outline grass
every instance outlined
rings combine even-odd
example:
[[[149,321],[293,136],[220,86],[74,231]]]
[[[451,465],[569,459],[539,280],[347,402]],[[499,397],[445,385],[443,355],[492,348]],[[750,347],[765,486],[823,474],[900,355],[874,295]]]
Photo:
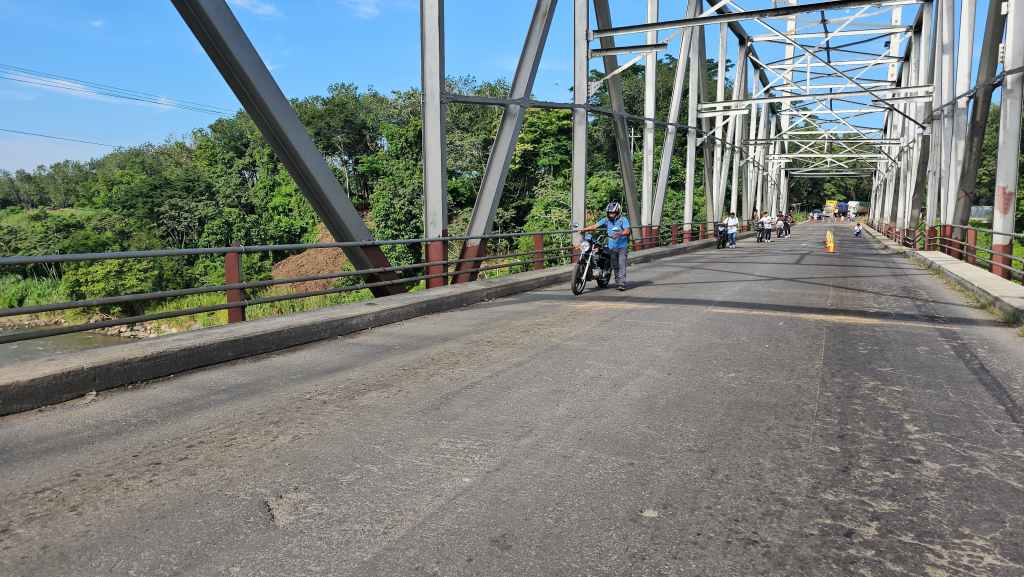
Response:
[[[16,275],[0,276],[0,305],[4,308],[17,308],[34,305],[66,302],[71,299],[62,289],[58,279],[33,278],[23,279]],[[252,320],[321,309],[327,307],[369,300],[374,298],[369,288],[259,304],[246,307],[246,319]],[[172,333],[224,325],[228,323],[228,311],[224,309],[145,322],[147,332],[159,334]],[[226,304],[226,296],[222,291],[184,296],[147,303],[142,314],[159,314]],[[71,309],[34,315],[22,315],[6,318],[13,325],[60,324],[79,324],[96,319],[100,312],[93,309]],[[479,278],[497,278],[532,269],[532,262],[481,272]],[[286,284],[248,292],[247,297],[251,300],[286,295],[292,293]],[[529,257],[497,258],[483,262],[483,266],[514,263]],[[419,281],[412,285],[409,292],[417,292],[425,289],[425,281]]]

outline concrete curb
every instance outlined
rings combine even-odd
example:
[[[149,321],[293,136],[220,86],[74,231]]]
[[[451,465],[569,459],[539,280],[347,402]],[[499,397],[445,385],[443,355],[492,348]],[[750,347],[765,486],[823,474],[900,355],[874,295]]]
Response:
[[[569,283],[573,264],[538,271],[530,271],[508,276],[337,306],[313,311],[163,336],[126,344],[65,354],[50,359],[17,363],[0,369],[0,416],[34,409],[79,397],[91,391],[99,391],[164,377],[191,370],[310,343],[536,289],[561,282]],[[715,239],[632,252],[629,261],[632,265],[715,246]],[[754,233],[741,233],[740,238],[747,238]]]
[[[884,249],[895,252],[909,258],[930,270],[934,270],[943,276],[974,295],[983,304],[997,310],[1008,323],[1015,325],[1024,323],[1024,287],[1002,278],[986,270],[937,251],[914,251],[890,240],[881,233],[869,226],[863,227],[872,238],[881,244]]]

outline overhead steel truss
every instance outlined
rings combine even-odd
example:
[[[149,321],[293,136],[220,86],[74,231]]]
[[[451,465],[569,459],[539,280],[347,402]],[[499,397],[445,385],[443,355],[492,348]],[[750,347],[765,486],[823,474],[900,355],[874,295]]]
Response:
[[[502,115],[482,178],[466,236],[475,237],[490,233],[526,110],[538,107],[567,109],[572,115],[570,216],[574,225],[584,225],[587,173],[587,131],[590,115],[610,116],[623,183],[622,199],[643,237],[655,231],[667,210],[675,213],[687,232],[693,224],[698,165],[702,164],[706,222],[721,220],[728,211],[748,217],[758,211],[786,211],[791,178],[873,177],[870,219],[876,226],[903,232],[925,226],[966,224],[974,197],[981,146],[995,86],[1002,84],[995,200],[994,245],[1008,253],[1014,231],[1024,65],[1024,0],[989,2],[975,86],[971,87],[976,0],[770,0],[715,0],[679,0],[676,14],[660,14],[663,2],[647,0],[644,22],[614,26],[608,0],[572,0],[573,102],[549,102],[532,99],[532,89],[558,0],[537,0],[508,97],[464,96],[445,92],[444,0],[420,0],[423,98],[424,232],[428,240],[447,237],[446,108],[452,102],[503,107]],[[223,0],[171,0],[337,240],[369,240],[369,232]],[[641,62],[644,67],[643,114],[628,112],[623,99],[622,72]],[[683,206],[665,206],[679,130],[685,135]],[[656,101],[657,54],[677,49],[669,102]],[[351,250],[349,256],[360,269],[387,266],[385,255],[372,248]],[[638,186],[628,134],[629,122],[644,128]],[[447,252],[441,241],[427,243],[427,261],[444,261]],[[463,259],[481,256],[483,245],[470,240],[463,249]],[[592,97],[604,86],[610,108],[596,107]],[[705,53],[711,45],[719,65],[712,79]],[[473,278],[469,272],[455,271],[453,283]],[[590,73],[594,59],[604,66],[599,78]],[[763,58],[754,46],[761,46],[771,58]],[[735,66],[729,79],[726,59]],[[661,155],[655,154],[661,129]],[[762,6],[745,10],[739,3]],[[744,25],[758,28],[752,36]]]

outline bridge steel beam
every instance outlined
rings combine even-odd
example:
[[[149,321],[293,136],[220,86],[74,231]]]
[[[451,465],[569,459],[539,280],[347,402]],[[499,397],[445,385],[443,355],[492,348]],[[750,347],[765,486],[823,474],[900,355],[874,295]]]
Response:
[[[170,0],[271,147],[336,241],[373,241],[370,232],[270,72],[224,0]],[[378,246],[343,248],[345,254],[357,269],[386,268],[391,264]],[[401,286],[395,284],[373,287],[376,297],[405,291]],[[395,273],[375,273],[374,281],[397,281]]]
[[[931,146],[931,135],[918,127],[916,131],[914,150],[914,158],[911,168],[910,212],[913,218],[910,224],[915,230],[920,222],[926,219],[926,212],[925,200],[927,196],[928,170]],[[928,3],[920,6],[918,20],[920,24],[917,41],[912,47],[918,68],[918,82],[925,84],[931,84],[934,75],[933,65],[934,49],[933,14],[932,5]],[[924,124],[931,113],[931,103],[927,101],[916,102],[916,112],[919,123]]]
[[[509,168],[528,107],[524,101],[530,98],[558,0],[537,0],[510,90],[509,98],[504,104],[504,108],[494,141],[491,148],[465,236],[481,236],[491,232],[496,212],[501,200]],[[465,240],[461,254],[460,260],[482,257],[486,247],[482,238]],[[478,267],[477,261],[459,263],[452,283],[460,283],[475,279],[477,275],[471,270]],[[420,0],[425,3],[434,3],[440,0]]]
[[[712,220],[717,222],[722,220],[722,208],[724,201],[724,185],[723,164],[725,149],[723,135],[725,116],[719,115],[714,118],[714,148],[713,175],[715,196],[714,201],[714,216]],[[720,23],[717,27],[718,53],[717,60],[716,93],[716,100],[720,101],[725,99],[726,68],[725,64],[727,48],[727,23]],[[734,123],[730,122],[730,127]]]
[[[937,29],[941,46],[941,57],[939,61],[941,72],[941,111],[942,154],[939,166],[939,188],[941,203],[939,208],[940,218],[943,225],[952,224],[952,200],[953,194],[949,187],[953,148],[953,111],[946,104],[952,102],[955,96],[954,55],[954,0],[938,0],[941,10],[941,15]]]
[[[739,140],[736,136],[743,122],[738,118],[729,122],[722,148],[722,156],[720,164],[718,190],[725,192],[731,164],[733,180],[731,184],[730,211],[735,213],[738,203],[737,192],[736,166],[733,160],[734,147],[725,147],[725,142],[736,146]],[[732,90],[732,99],[738,99],[742,97],[746,79],[746,68],[749,45],[741,44],[739,49]]]
[[[714,177],[716,166],[712,149],[704,138],[702,148],[704,162],[705,220],[708,225],[705,230],[713,230],[711,225],[716,219],[717,209],[709,210],[708,199],[718,199],[718,194],[716,187],[717,183]],[[710,80],[707,63],[705,35],[703,29],[699,29],[695,45],[697,49],[697,59],[698,65],[696,69],[699,73],[698,98],[702,101],[708,98],[708,84]],[[699,118],[702,132],[706,135],[712,132],[712,119],[707,117]]]
[[[594,30],[593,34],[594,38],[624,34],[633,34],[672,29],[701,26],[726,22],[733,22],[752,19],[789,17],[810,12],[819,12],[825,10],[836,10],[869,6],[881,7],[919,4],[926,0],[833,0],[799,5],[789,5],[766,9],[731,12],[660,22],[652,24],[644,24]]]
[[[645,241],[650,232],[653,214],[655,125],[653,119],[656,115],[657,106],[656,97],[657,53],[651,52],[645,55],[644,84],[644,116],[651,119],[644,122],[642,148],[643,152],[642,161],[642,174],[641,223]],[[658,21],[659,13],[659,0],[647,0],[647,22],[652,23]],[[658,31],[648,31],[646,35],[646,41],[651,44],[656,43],[658,39]]]
[[[694,200],[697,134],[695,129],[699,102],[699,91],[697,87],[702,83],[700,71],[700,62],[698,54],[698,40],[692,37],[688,47],[689,51],[686,56],[689,60],[689,74],[687,90],[688,106],[687,121],[688,125],[687,134],[684,203],[684,236],[688,241],[692,236],[693,210]]]
[[[968,119],[969,98],[965,94],[970,87],[973,58],[975,18],[975,0],[960,0],[960,25],[954,84],[955,102],[947,101],[949,112],[949,121],[951,125],[951,147],[948,179],[945,187],[947,198],[947,213],[949,224],[956,224],[956,205],[958,201],[959,182],[964,160]]]
[[[993,254],[993,273],[1009,278],[1011,261],[1009,257],[1012,253],[1016,203],[1019,180],[1019,161],[1022,100],[1024,89],[1024,76],[1020,70],[1024,63],[1024,0],[1009,0],[1006,20],[1004,70],[1015,72],[1005,76],[1003,81],[1000,111],[1000,124],[995,189],[993,227],[993,252],[1002,254]]]
[[[621,176],[623,180],[623,192],[626,204],[626,209],[631,219],[637,220],[642,210],[637,200],[636,179],[633,167],[633,155],[627,134],[627,127],[621,75],[611,73],[618,69],[617,56],[607,55],[602,58],[607,80],[607,87],[612,113],[612,124]],[[611,17],[607,0],[594,0],[593,4],[595,19],[598,26],[611,26]],[[610,48],[614,46],[614,37],[600,38],[601,48]],[[675,126],[669,126],[667,130],[675,130]],[[676,122],[676,119],[668,118],[669,122]]]
[[[422,108],[423,213],[424,235],[426,239],[437,239],[447,236],[448,217],[447,212],[447,153],[446,130],[447,107],[444,98],[445,87],[444,18],[444,0],[420,0]],[[434,263],[447,260],[447,247],[445,242],[440,240],[427,240],[426,261]],[[446,285],[446,276],[426,279],[428,289]],[[447,269],[447,265],[427,265],[427,275],[441,274]]]
[[[664,203],[674,150],[678,123],[683,101],[683,89],[690,57],[693,29],[689,28],[683,31],[680,43],[680,52],[676,62],[676,68],[674,72],[672,91],[667,120],[669,124],[665,128],[664,138],[655,191],[652,218],[654,226],[660,225],[664,207]],[[687,7],[687,16],[696,15],[702,0],[689,0]],[[691,218],[686,217],[692,210],[692,198],[690,208],[684,208],[684,220],[687,224]],[[688,118],[688,125],[693,126],[694,111]],[[608,0],[595,0],[595,6],[598,1],[606,4]],[[684,230],[689,231],[689,225],[684,223]],[[691,130],[687,129],[688,144]],[[691,165],[687,163],[687,172]]]
[[[571,187],[571,213],[572,229],[584,226],[587,170],[587,130],[589,91],[588,75],[589,71],[589,0],[574,0],[573,9],[573,84],[574,88],[572,122]],[[580,233],[575,233],[573,239],[574,245],[580,242]]]
[[[999,54],[1006,18],[1002,11],[1002,2],[989,2],[981,47],[976,85],[965,141],[963,164],[957,189],[957,197],[953,219],[954,223],[963,226],[969,223],[971,207],[975,201],[978,170],[980,165],[983,142],[995,86],[994,82],[999,60]],[[964,236],[957,235],[959,240],[964,240]],[[955,229],[958,234],[964,229]]]
[[[925,202],[925,223],[926,231],[935,226],[938,215],[939,193],[939,173],[941,161],[942,131],[941,116],[934,113],[942,104],[941,91],[937,86],[932,91],[931,112],[931,129],[929,147],[929,156]],[[931,45],[925,48],[933,53],[929,61],[932,66],[932,75],[933,85],[937,85],[942,76],[942,71],[934,65],[941,57],[942,42],[939,38],[942,14],[940,3],[936,2],[934,7],[932,21],[933,39]]]

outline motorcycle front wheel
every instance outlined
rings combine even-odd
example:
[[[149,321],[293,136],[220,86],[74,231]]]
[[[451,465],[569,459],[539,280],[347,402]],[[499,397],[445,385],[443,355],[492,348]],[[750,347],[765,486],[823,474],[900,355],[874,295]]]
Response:
[[[590,258],[581,258],[577,264],[574,273],[572,283],[572,291],[574,295],[581,295],[584,291],[589,273]]]

